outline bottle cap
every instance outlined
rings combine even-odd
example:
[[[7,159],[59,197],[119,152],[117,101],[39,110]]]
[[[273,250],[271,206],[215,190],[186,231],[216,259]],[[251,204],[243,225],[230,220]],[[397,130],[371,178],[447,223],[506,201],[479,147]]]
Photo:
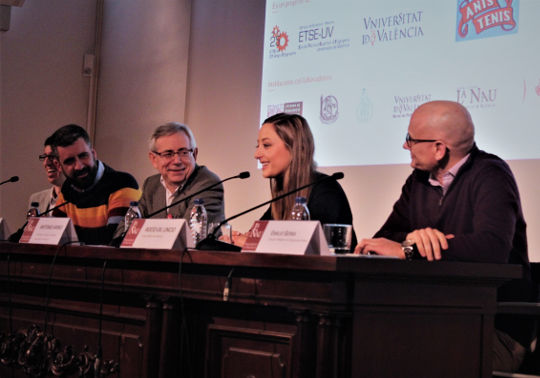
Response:
[[[130,206],[138,206],[138,201],[130,201]]]

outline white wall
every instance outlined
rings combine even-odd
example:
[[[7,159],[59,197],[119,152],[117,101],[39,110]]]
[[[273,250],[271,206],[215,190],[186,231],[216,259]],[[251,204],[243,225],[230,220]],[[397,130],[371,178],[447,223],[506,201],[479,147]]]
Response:
[[[190,19],[190,2],[186,0],[115,0],[105,2],[104,12],[101,69],[98,92],[98,111],[95,143],[99,158],[111,165],[116,169],[131,172],[141,185],[146,176],[155,173],[147,157],[149,137],[156,126],[171,121],[183,121],[185,109]]]
[[[89,80],[81,76],[83,54],[91,48],[94,36],[95,0],[49,0],[44,1],[26,1],[22,8],[12,7],[10,31],[2,33],[1,93],[0,104],[2,108],[0,122],[1,131],[0,146],[1,156],[0,163],[2,178],[17,175],[21,178],[19,182],[6,184],[0,188],[2,214],[13,232],[22,224],[28,205],[27,201],[30,194],[47,186],[46,177],[37,156],[42,152],[44,139],[60,126],[69,123],[85,124]]]
[[[230,216],[269,199],[268,183],[259,176],[253,156],[258,130],[259,116],[260,78],[262,71],[262,47],[264,27],[264,0],[223,0],[218,2],[209,0],[195,0],[193,6],[186,122],[193,127],[199,146],[199,162],[208,166],[223,178],[234,175],[242,171],[251,171],[252,177],[246,180],[236,180],[225,183],[225,205],[226,215]],[[265,209],[260,210],[234,221],[233,226],[245,231],[251,224]]]
[[[113,167],[131,172],[140,182],[153,171],[147,160],[147,140],[155,126],[171,120],[183,121],[192,126],[200,148],[199,162],[207,165],[223,178],[245,170],[251,171],[252,178],[225,182],[226,212],[229,216],[269,199],[268,183],[260,177],[253,155],[258,126],[264,16],[264,0],[156,0],[105,0],[102,55],[96,134],[96,146],[99,156]],[[0,36],[1,63],[0,115],[1,179],[18,173],[22,183],[5,185],[0,190],[2,214],[13,228],[22,223],[28,195],[47,185],[37,158],[43,139],[56,128],[68,122],[85,123],[89,81],[80,74],[83,53],[92,48],[94,28],[95,0],[29,0],[20,8],[13,9],[11,30]],[[351,201],[358,237],[371,236],[385,220],[410,169],[407,165],[390,166],[342,167],[321,170],[326,172],[343,171],[346,177],[340,181]],[[540,212],[539,187],[540,163],[536,161],[510,161],[520,188],[528,230],[531,260],[540,261]],[[234,228],[245,231],[264,209],[233,221]],[[403,135],[408,123],[404,120]],[[398,145],[387,148],[402,148]]]

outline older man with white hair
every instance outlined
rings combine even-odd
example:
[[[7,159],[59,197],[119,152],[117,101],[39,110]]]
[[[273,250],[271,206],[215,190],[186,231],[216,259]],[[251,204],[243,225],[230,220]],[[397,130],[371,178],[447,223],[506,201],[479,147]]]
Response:
[[[213,184],[219,183],[220,179],[217,175],[204,166],[197,164],[198,148],[192,132],[187,125],[171,122],[156,128],[150,139],[148,155],[151,163],[158,173],[146,179],[143,186],[143,194],[139,205],[144,217],[166,207],[176,201]],[[223,185],[219,184],[212,188],[187,201],[178,204],[157,214],[156,217],[169,217],[189,219],[191,209],[196,198],[202,199],[208,214],[208,222],[219,222],[224,219],[224,208]]]

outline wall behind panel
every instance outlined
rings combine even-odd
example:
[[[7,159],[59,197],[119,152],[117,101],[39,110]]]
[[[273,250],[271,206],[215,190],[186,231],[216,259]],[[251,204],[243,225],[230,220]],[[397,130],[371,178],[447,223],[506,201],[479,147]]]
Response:
[[[93,46],[95,10],[96,5],[94,0],[48,0],[44,1],[27,1],[22,8],[12,7],[10,31],[2,33],[0,84],[2,88],[0,100],[1,112],[0,125],[1,129],[0,148],[2,155],[0,162],[2,178],[18,175],[21,181],[2,186],[0,190],[3,216],[13,231],[23,223],[28,203],[28,198],[31,193],[49,186],[42,166],[37,157],[42,151],[45,138],[61,125],[74,122],[84,125],[86,121],[89,79],[82,76],[83,55]]]
[[[225,208],[227,217],[268,199],[268,183],[260,178],[253,155],[258,129],[258,123],[260,88],[260,77],[262,73],[262,49],[264,25],[264,0],[195,0],[193,4],[187,101],[187,123],[192,127],[199,146],[198,163],[207,165],[222,178],[234,175],[242,171],[251,171],[252,177],[246,180],[235,180],[225,183]],[[234,224],[244,230],[250,226],[255,216],[262,214],[262,210],[238,219]]]
[[[101,72],[99,81],[96,135],[96,147],[99,157],[116,169],[130,172],[135,176],[141,186],[145,177],[154,173],[153,169],[148,159],[148,140],[155,127],[170,121],[184,122],[190,19],[190,0],[115,0],[105,2],[104,12]]]

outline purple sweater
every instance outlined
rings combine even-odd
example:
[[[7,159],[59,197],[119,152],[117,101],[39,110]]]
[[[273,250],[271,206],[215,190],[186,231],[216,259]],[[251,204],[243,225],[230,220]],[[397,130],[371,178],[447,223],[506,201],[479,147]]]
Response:
[[[527,248],[526,225],[522,212],[518,188],[509,166],[501,159],[496,156],[480,150],[474,146],[467,161],[459,170],[444,197],[441,188],[432,186],[428,182],[429,172],[415,170],[408,178],[390,216],[374,237],[383,237],[400,242],[405,240],[407,234],[413,230],[428,227],[435,228],[446,234],[454,234],[455,238],[448,240],[449,248],[442,253],[442,260],[494,263],[522,264],[525,279],[508,283],[499,289],[499,300],[516,300],[525,301],[532,300],[534,293],[530,280],[530,271]],[[516,331],[515,322],[504,325],[499,321],[496,327],[503,330],[526,346],[529,330]]]

